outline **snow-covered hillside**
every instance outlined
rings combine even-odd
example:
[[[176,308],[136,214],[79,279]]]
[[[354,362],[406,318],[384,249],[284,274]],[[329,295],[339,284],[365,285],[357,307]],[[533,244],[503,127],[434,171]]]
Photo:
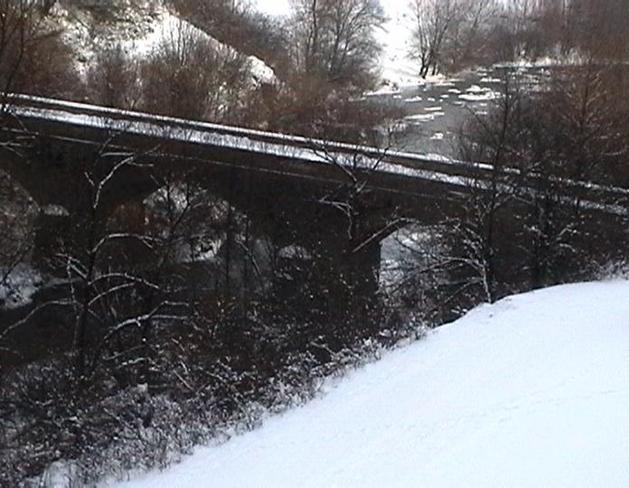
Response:
[[[204,448],[169,470],[115,486],[143,488],[175,487],[418,487],[629,487],[629,280],[562,286],[508,298],[494,305],[480,307],[453,324],[441,328],[414,345],[392,353],[329,388],[327,395],[285,415],[269,419],[261,429],[233,439],[220,447]]]
[[[141,59],[149,55],[164,40],[176,39],[178,31],[189,32],[205,40],[216,49],[234,49],[224,45],[206,33],[177,16],[175,12],[171,11],[164,0],[139,0],[128,4],[122,3],[110,9],[82,7],[78,5],[66,3],[56,3],[48,20],[56,28],[60,29],[74,50],[79,72],[84,73],[93,61],[99,49],[120,47],[132,58]],[[248,56],[254,83],[263,82],[272,82],[276,79],[273,70],[262,61],[254,56]]]

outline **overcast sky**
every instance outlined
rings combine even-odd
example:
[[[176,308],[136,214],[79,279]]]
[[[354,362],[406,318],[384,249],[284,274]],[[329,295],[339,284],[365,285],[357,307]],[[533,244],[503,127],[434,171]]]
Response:
[[[288,11],[289,5],[289,0],[254,0],[254,4],[257,4],[258,10],[267,14],[272,15],[280,15],[284,14]]]
[[[279,15],[286,14],[289,9],[289,0],[253,0],[254,5],[256,3],[259,10],[270,15]],[[393,16],[396,10],[402,10],[406,8],[408,4],[408,0],[381,0],[380,2],[388,16]]]

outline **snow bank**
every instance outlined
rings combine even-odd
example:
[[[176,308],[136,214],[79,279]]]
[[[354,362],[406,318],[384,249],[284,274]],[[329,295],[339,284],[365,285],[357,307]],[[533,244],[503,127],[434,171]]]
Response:
[[[410,59],[409,54],[411,47],[412,30],[413,26],[410,3],[405,1],[397,0],[393,0],[385,2],[381,2],[388,20],[377,33],[377,37],[383,48],[381,60],[383,88],[392,87],[400,88],[423,84],[424,80],[419,75],[419,62]]]
[[[193,36],[202,39],[216,50],[226,49],[232,52],[237,52],[233,48],[222,43],[202,30],[183,19],[173,14],[163,7],[159,12],[158,20],[153,30],[147,33],[143,38],[135,39],[129,42],[125,49],[135,56],[141,58],[146,57],[159,47],[164,40],[176,39],[179,31],[188,32]],[[255,81],[259,81],[267,83],[272,83],[276,81],[275,74],[273,70],[261,60],[254,56],[247,56]]]
[[[468,102],[476,102],[489,101],[494,100],[500,98],[501,94],[489,88],[485,87],[481,87],[477,85],[472,85],[467,89],[465,93],[458,96],[459,99],[464,100]]]
[[[482,306],[455,323],[435,331],[428,338],[353,373],[335,387],[331,386],[327,395],[285,415],[269,419],[261,429],[231,440],[221,447],[203,448],[165,473],[154,472],[136,481],[111,486],[145,488],[210,486],[219,487],[497,487],[629,487],[629,281],[562,286],[508,298],[492,306]]]

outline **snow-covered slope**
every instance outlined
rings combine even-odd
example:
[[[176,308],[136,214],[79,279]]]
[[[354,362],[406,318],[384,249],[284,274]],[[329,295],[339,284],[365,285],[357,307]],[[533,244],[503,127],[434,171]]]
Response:
[[[409,55],[411,48],[413,25],[411,3],[407,0],[381,1],[388,21],[377,32],[377,38],[384,48],[381,57],[382,81],[383,89],[389,88],[393,89],[424,84],[426,81],[419,76],[419,63],[415,60],[411,59]]]
[[[629,280],[557,287],[508,298],[494,305],[480,307],[458,321],[434,332],[426,339],[355,372],[332,388],[325,396],[301,408],[268,420],[262,428],[213,448],[203,448],[166,472],[151,474],[120,487],[307,487],[607,487],[629,487]]]
[[[103,9],[84,8],[75,4],[58,3],[54,6],[49,19],[53,27],[61,29],[69,44],[75,52],[78,70],[84,73],[94,59],[98,49],[120,47],[132,58],[141,59],[149,55],[164,39],[169,40],[177,37],[176,33],[181,30],[205,40],[216,49],[234,49],[222,44],[211,36],[179,17],[169,9],[165,0],[137,0],[130,3],[123,3],[109,10]],[[253,56],[248,56],[254,83],[275,81],[274,71],[261,60]]]

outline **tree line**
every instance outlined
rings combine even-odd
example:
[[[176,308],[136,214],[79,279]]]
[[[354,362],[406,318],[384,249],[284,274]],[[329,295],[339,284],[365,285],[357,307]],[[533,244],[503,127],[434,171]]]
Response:
[[[611,60],[625,59],[627,55],[626,34],[629,15],[626,3],[621,0],[510,0],[506,1],[484,0],[479,1],[461,0],[413,0],[412,5],[413,28],[410,55],[418,61],[420,74],[425,77],[429,74],[456,72],[467,67],[522,60],[533,61],[544,58],[581,60],[587,58]]]

